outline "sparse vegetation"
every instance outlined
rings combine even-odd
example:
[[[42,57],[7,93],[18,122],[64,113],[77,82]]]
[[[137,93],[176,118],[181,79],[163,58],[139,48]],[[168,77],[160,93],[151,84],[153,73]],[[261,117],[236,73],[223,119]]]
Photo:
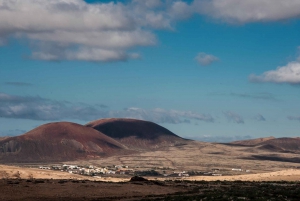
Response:
[[[162,175],[158,172],[154,170],[148,170],[144,171],[136,171],[134,174],[138,176],[160,176]]]
[[[21,175],[19,171],[18,171],[16,172],[12,175],[12,176],[18,179],[21,179]]]
[[[0,175],[2,179],[8,179],[9,178],[9,174],[5,171],[0,171]]]
[[[20,200],[29,200],[33,201],[42,200],[59,200],[63,201],[72,200],[87,200],[85,201],[105,200],[109,201],[114,200],[141,200],[148,201],[152,200],[163,201],[191,201],[195,200],[210,201],[238,201],[242,200],[273,201],[300,201],[300,184],[296,182],[253,182],[237,181],[233,182],[227,181],[216,181],[212,182],[202,181],[172,181],[158,182],[145,179],[138,177],[134,177],[133,181],[129,182],[116,183],[108,182],[97,182],[85,180],[80,181],[76,180],[47,180],[37,179],[33,181],[29,180],[18,180],[14,179],[0,180],[0,195],[3,200],[9,200],[13,201]],[[14,189],[18,189],[18,194],[14,193]],[[26,198],[30,195],[30,199]]]

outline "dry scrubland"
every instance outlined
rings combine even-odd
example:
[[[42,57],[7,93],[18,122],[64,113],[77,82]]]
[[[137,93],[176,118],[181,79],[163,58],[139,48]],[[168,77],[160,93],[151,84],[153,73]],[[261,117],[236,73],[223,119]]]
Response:
[[[214,168],[220,169],[219,172],[227,176],[210,176],[172,177],[145,177],[150,181],[130,181],[130,176],[121,177],[94,177],[71,174],[66,172],[29,168],[29,164],[22,166],[16,166],[0,165],[0,185],[0,200],[11,201],[20,200],[24,201],[57,200],[65,201],[69,200],[78,201],[83,200],[88,201],[105,200],[109,201],[114,200],[208,200],[275,200],[300,201],[300,174],[299,163],[281,161],[296,158],[297,154],[257,150],[250,147],[224,145],[190,141],[185,145],[164,148],[151,152],[142,152],[134,154],[110,157],[99,160],[65,162],[69,164],[92,164],[100,166],[109,166],[115,164],[122,164],[142,170],[173,171],[210,171]],[[269,156],[278,161],[264,160],[259,160],[252,155]],[[231,171],[232,168],[249,169],[251,173]]]
[[[259,181],[282,180],[300,180],[300,164],[293,162],[285,162],[299,157],[299,155],[294,153],[283,153],[264,150],[258,150],[254,148],[242,146],[235,146],[191,141],[184,145],[165,148],[156,151],[135,153],[135,154],[109,157],[98,160],[92,160],[88,162],[95,165],[104,166],[115,164],[120,164],[127,165],[130,167],[137,167],[137,169],[146,170],[155,169],[160,171],[164,170],[168,172],[175,171],[210,171],[214,168],[218,168],[223,176],[214,176],[192,177],[188,179],[205,180],[245,180],[250,181],[255,180]],[[244,170],[250,170],[250,173],[242,172],[237,172],[230,170],[233,168],[240,168]],[[266,160],[258,159],[252,156],[263,156],[272,158],[272,160]],[[86,164],[86,161],[76,161],[77,164]],[[242,174],[245,176],[238,176]]]
[[[71,161],[65,163],[83,165],[90,164],[100,166],[121,165],[127,165],[138,170],[149,170],[153,169],[159,171],[165,170],[166,172],[179,171],[212,171],[213,168],[218,168],[223,176],[194,176],[183,178],[187,180],[220,180],[271,181],[279,181],[283,180],[290,181],[296,181],[300,180],[300,167],[299,163],[291,162],[284,162],[298,157],[298,154],[290,153],[283,153],[258,150],[243,146],[235,146],[191,141],[184,145],[162,148],[155,151],[134,153],[136,154],[114,156],[100,159],[101,160],[77,161]],[[106,181],[129,181],[129,176],[126,178],[119,178],[109,177],[97,178],[71,174],[64,172],[48,170],[42,170],[34,168],[25,168],[21,167],[0,165],[0,176],[3,178],[20,178],[27,179],[32,177],[38,179],[86,179]],[[252,156],[272,156],[275,160],[260,160]],[[244,170],[250,170],[250,173],[232,171],[231,168],[240,168]],[[147,177],[150,179],[159,179],[154,177]],[[171,179],[169,177],[165,179]]]
[[[237,146],[191,141],[184,145],[167,148],[149,152],[141,152],[136,154],[108,157],[110,158],[104,158],[100,160],[91,160],[90,163],[97,165],[103,165],[120,164],[127,165],[131,167],[144,167],[145,169],[158,168],[164,168],[162,167],[178,170],[198,170],[209,171],[213,168],[218,168],[226,170],[226,169],[239,168],[251,170],[251,173],[259,173],[283,170],[286,169],[297,169],[300,165],[299,163],[291,162],[285,162],[299,157],[299,154],[289,153],[283,153],[268,151],[258,150],[243,146]],[[273,157],[273,160],[262,160],[252,157],[254,156],[265,156]],[[76,161],[82,164],[87,163],[84,161]]]

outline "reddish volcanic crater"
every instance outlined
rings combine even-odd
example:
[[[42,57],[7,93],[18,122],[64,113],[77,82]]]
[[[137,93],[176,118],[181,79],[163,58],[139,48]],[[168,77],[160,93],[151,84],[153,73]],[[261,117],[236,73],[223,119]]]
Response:
[[[85,126],[93,128],[117,140],[121,143],[132,149],[145,150],[149,150],[166,146],[173,146],[177,144],[183,143],[187,141],[161,126],[152,122],[140,120],[133,119],[117,118],[112,118],[108,119],[102,119],[90,122]]]
[[[71,160],[89,158],[94,158],[114,154],[123,150],[124,146],[115,140],[94,129],[77,124],[68,122],[59,122],[55,123],[51,123],[40,126],[20,136],[7,138],[0,141],[0,161],[7,162],[35,162],[44,161],[42,162],[56,161]]]
[[[101,119],[89,123],[85,126],[69,122],[59,122],[44,124],[20,136],[4,138],[0,138],[0,162],[8,163],[54,162],[88,159],[96,159],[107,156],[131,153],[138,151],[151,150],[166,147],[181,145],[188,141],[176,135],[170,131],[154,123],[146,121],[131,119]]]

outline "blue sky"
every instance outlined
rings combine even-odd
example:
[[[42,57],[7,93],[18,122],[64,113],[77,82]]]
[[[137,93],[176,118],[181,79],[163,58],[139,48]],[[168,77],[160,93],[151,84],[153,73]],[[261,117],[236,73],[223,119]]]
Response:
[[[282,0],[213,0],[173,1],[169,0],[95,1],[70,0],[32,1],[0,0],[0,135],[18,135],[44,123],[56,121],[71,121],[83,124],[95,119],[116,117],[137,118],[156,122],[183,137],[212,141],[224,141],[269,136],[281,137],[288,136],[300,136],[300,48],[300,0]]]

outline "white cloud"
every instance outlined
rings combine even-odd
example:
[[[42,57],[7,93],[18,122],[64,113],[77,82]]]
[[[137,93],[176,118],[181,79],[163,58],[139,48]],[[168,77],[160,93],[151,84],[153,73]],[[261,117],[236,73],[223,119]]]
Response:
[[[137,4],[141,7],[148,8],[156,8],[162,6],[163,2],[160,0],[132,0],[132,3]]]
[[[130,58],[134,59],[139,58],[139,55],[135,53],[130,54],[122,51],[108,50],[96,48],[88,48],[84,47],[76,50],[76,51],[72,50],[58,51],[49,53],[39,52],[33,52],[32,54],[32,58],[35,59],[54,61],[61,60],[76,60],[89,61],[99,62],[120,61],[124,61]]]
[[[232,23],[241,23],[273,21],[284,20],[299,17],[300,15],[300,0],[194,0],[193,5],[197,13],[203,14],[209,16],[213,18]]]
[[[176,20],[186,19],[197,13],[230,22],[244,23],[260,21],[272,21],[281,20],[299,17],[300,13],[300,2],[296,0],[212,0],[195,0],[190,3],[179,0],[174,1],[170,0],[133,0],[123,3],[116,1],[108,3],[87,3],[83,0],[0,0],[0,45],[5,45],[9,38],[17,38],[29,40],[32,51],[31,58],[45,60],[62,60],[107,61],[122,61],[130,59],[136,59],[138,54],[134,49],[140,46],[149,46],[154,45],[158,42],[153,31],[157,29],[167,29],[172,30]],[[219,59],[217,57],[203,53],[197,56],[197,61],[202,65],[208,65]],[[91,53],[91,56],[87,56],[86,53]]]
[[[140,46],[156,45],[156,37],[152,32],[153,29],[171,29],[172,17],[166,11],[167,4],[159,0],[150,0],[144,1],[136,0],[126,3],[97,3],[89,4],[82,0],[50,0],[46,1],[40,0],[0,0],[0,45],[4,44],[6,39],[10,37],[28,39],[31,43],[31,48],[33,47],[31,58],[45,60],[74,60],[97,61],[117,61],[138,58],[138,53],[132,51],[133,48]]]
[[[249,80],[252,82],[266,82],[281,83],[296,84],[300,84],[300,63],[299,61],[289,62],[286,66],[280,67],[279,67],[275,70],[267,71],[262,74],[263,75],[258,75],[252,74],[249,76]]]
[[[185,2],[181,1],[175,1],[170,7],[170,8],[169,12],[172,17],[176,19],[185,19],[190,17],[193,13],[193,9],[190,5]]]
[[[212,55],[202,52],[200,52],[195,58],[198,63],[204,66],[206,66],[212,64],[214,62],[219,60],[216,56]]]

